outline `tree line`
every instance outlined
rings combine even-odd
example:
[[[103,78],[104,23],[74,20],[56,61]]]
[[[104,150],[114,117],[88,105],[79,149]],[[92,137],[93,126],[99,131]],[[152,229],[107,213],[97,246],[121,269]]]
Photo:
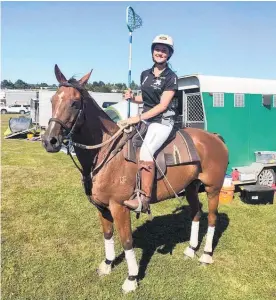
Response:
[[[92,83],[87,83],[86,85],[86,89],[90,91],[97,92],[107,93],[116,92],[120,93],[127,89],[127,85],[124,83],[105,83],[102,81],[95,81]],[[1,89],[22,89],[26,90],[31,89],[38,89],[45,88],[53,90],[57,90],[57,85],[55,84],[49,85],[46,83],[29,84],[20,79],[19,79],[13,83],[12,81],[8,80],[4,79],[6,80],[1,81]],[[139,90],[140,88],[133,80],[130,86],[131,90]]]

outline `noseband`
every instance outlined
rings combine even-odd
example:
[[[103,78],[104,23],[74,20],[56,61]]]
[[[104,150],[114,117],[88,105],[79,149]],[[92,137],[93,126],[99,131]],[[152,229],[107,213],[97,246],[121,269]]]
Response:
[[[55,118],[50,118],[48,124],[48,126],[51,122],[55,122],[59,124],[65,130],[66,134],[65,138],[63,139],[70,139],[74,132],[79,119],[80,119],[83,113],[83,108],[84,104],[83,101],[83,97],[82,97],[81,98],[81,107],[78,111],[78,113],[75,121],[74,124],[71,129],[63,122],[59,119]],[[82,96],[82,93],[81,89],[78,87],[73,85],[73,84],[67,82],[59,84],[59,87],[65,86],[66,87],[71,87],[76,89],[80,92],[81,96]]]

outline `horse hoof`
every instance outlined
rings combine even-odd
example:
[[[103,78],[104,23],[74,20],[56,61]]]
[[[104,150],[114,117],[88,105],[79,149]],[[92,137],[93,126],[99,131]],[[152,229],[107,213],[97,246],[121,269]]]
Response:
[[[130,280],[127,278],[122,286],[123,293],[126,294],[128,293],[136,290],[138,286],[136,278],[135,280]]]
[[[106,264],[104,260],[99,266],[98,270],[97,268],[97,273],[100,277],[103,276],[107,275],[111,273],[111,264]]]
[[[203,253],[199,260],[199,263],[200,261],[201,265],[205,265],[205,266],[213,263],[214,262],[212,256],[208,254]]]
[[[209,265],[208,264],[200,262],[200,267],[205,268]]]
[[[195,256],[195,251],[188,246],[185,250],[184,253],[184,257],[186,260],[189,259],[193,259]]]

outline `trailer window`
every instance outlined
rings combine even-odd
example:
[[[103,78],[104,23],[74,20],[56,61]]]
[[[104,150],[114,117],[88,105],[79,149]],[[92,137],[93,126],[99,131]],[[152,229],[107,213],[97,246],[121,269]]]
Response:
[[[272,105],[273,95],[271,94],[264,94],[266,95],[262,95],[262,102],[263,106],[264,106],[268,107]]]
[[[234,107],[245,107],[244,94],[235,94],[234,97]]]
[[[276,95],[273,95],[273,107],[275,107],[276,109]]]
[[[213,107],[224,107],[224,93],[213,93]]]

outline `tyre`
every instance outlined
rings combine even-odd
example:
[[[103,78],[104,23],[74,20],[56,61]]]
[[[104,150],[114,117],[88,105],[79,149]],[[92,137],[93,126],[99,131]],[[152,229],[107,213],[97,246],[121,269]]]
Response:
[[[276,183],[276,177],[275,173],[273,169],[263,169],[259,175],[258,174],[257,184],[267,186],[271,186]]]
[[[25,111],[24,110],[20,110],[19,114],[20,113],[21,114],[25,114]]]
[[[7,112],[7,110],[3,109],[1,110],[1,114],[6,114]]]

